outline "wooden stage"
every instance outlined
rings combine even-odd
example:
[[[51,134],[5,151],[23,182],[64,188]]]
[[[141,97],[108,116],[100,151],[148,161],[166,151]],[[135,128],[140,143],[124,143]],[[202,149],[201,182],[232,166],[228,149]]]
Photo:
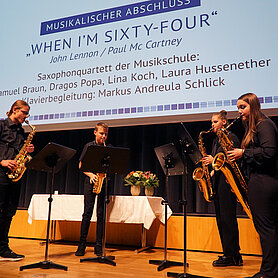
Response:
[[[103,278],[110,277],[118,278],[129,277],[146,277],[150,278],[161,277],[167,277],[167,272],[172,272],[183,273],[183,267],[170,267],[161,271],[157,271],[157,266],[149,264],[149,260],[164,260],[164,253],[163,249],[150,249],[137,254],[132,248],[107,248],[106,255],[111,255],[115,256],[116,266],[92,262],[84,262],[80,263],[80,257],[76,257],[74,253],[77,247],[77,244],[69,244],[53,243],[49,245],[48,258],[52,262],[63,265],[68,266],[68,271],[52,269],[26,269],[22,271],[19,270],[20,266],[43,261],[45,253],[45,245],[39,240],[10,238],[10,245],[13,251],[26,256],[24,260],[16,262],[8,262],[0,261],[0,278],[18,277],[27,278],[36,278],[43,277],[52,278],[67,277],[74,278],[99,277]],[[239,266],[220,268],[213,268],[212,261],[216,259],[219,254],[215,253],[195,252],[187,251],[187,260],[189,267],[186,272],[188,273],[206,277],[223,278],[231,278],[236,277],[238,278],[251,276],[259,271],[261,257],[257,256],[243,256],[244,266],[238,267]],[[183,251],[173,250],[168,250],[167,260],[183,262]],[[88,246],[84,257],[93,257],[93,247]]]

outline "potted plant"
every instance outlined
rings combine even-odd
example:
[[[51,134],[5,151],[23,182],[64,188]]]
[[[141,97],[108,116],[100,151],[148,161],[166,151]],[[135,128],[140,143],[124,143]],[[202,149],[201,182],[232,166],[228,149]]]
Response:
[[[125,186],[130,186],[131,193],[133,196],[137,196],[140,195],[141,187],[145,186],[144,185],[144,181],[145,179],[143,171],[132,171],[124,178],[125,184]]]
[[[144,172],[144,182],[143,184],[145,188],[145,195],[148,196],[152,196],[154,193],[154,188],[159,186],[159,180],[157,176],[149,171],[145,171],[147,172]]]

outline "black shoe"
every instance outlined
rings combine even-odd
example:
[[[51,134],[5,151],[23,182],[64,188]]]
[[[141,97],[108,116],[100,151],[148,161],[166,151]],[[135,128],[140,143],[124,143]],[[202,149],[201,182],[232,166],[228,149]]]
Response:
[[[236,257],[233,257],[234,261],[235,261],[235,265],[238,266],[243,266],[243,262],[242,257],[239,253]]]
[[[240,255],[236,257],[228,256],[219,256],[219,258],[217,260],[213,261],[213,266],[216,267],[236,266],[242,266],[243,264],[242,258]]]
[[[78,247],[77,251],[75,252],[75,256],[84,256],[86,247],[87,246],[83,244],[79,244]]]
[[[0,256],[0,261],[18,261],[24,259],[25,257],[24,255],[20,255],[13,252],[12,250],[8,249],[7,250],[1,253]]]
[[[94,252],[98,257],[102,256],[103,252],[102,254],[102,246],[98,245],[95,245]]]

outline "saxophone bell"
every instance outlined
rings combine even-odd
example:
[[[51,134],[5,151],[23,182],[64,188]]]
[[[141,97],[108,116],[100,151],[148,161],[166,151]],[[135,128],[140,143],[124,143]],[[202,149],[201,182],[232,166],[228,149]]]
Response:
[[[204,176],[204,171],[202,167],[197,167],[193,172],[192,176],[195,181],[200,181]]]
[[[194,171],[192,175],[193,179],[198,182],[199,188],[201,192],[202,192],[204,197],[207,202],[211,202],[214,197],[215,193],[214,194],[210,173],[208,167],[201,159],[200,161],[196,164],[201,163],[201,167],[197,167]],[[200,132],[198,140],[198,147],[203,157],[207,156],[205,147],[203,141],[203,134],[208,133],[210,133],[213,129],[214,128],[210,128],[208,131],[204,131]]]
[[[216,171],[222,170],[221,169],[224,165],[226,161],[226,158],[224,154],[222,153],[218,153],[218,155],[217,153],[213,159],[212,164],[212,168]]]

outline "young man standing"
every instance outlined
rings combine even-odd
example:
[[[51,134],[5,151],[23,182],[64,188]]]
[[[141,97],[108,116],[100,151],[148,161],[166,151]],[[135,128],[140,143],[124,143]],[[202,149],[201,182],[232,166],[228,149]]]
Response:
[[[82,218],[80,237],[78,248],[75,254],[77,256],[83,256],[85,253],[86,245],[86,241],[90,224],[91,219],[93,212],[95,200],[97,194],[93,192],[94,183],[98,182],[98,176],[96,173],[88,172],[82,172],[86,175],[84,183],[84,210]],[[96,239],[96,243],[95,247],[94,252],[97,256],[102,256],[102,245],[104,212],[105,192],[105,186],[101,186],[103,187],[98,195],[97,202],[97,220]],[[83,149],[82,153],[79,160],[79,168],[81,168],[81,162],[89,146],[94,145],[102,146],[106,146],[105,142],[106,142],[108,134],[108,124],[100,122],[96,125],[94,130],[95,140],[86,144]]]

